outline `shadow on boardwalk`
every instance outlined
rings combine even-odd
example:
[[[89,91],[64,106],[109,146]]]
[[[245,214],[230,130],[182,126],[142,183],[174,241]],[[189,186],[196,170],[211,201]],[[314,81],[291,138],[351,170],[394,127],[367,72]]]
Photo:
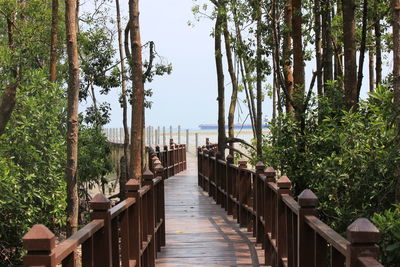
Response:
[[[255,246],[255,238],[243,228],[239,228],[238,224],[234,221],[232,217],[226,215],[225,211],[203,192],[197,185],[197,164],[195,156],[189,152],[187,155],[188,167],[187,171],[168,179],[165,184],[166,196],[166,236],[167,246],[163,248],[156,262],[157,266],[191,266],[195,265],[200,266],[260,266],[264,261],[264,253],[260,246]]]

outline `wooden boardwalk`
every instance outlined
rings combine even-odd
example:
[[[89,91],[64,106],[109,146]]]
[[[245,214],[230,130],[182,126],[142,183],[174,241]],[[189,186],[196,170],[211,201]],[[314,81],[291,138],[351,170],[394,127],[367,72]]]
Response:
[[[170,178],[165,182],[166,210],[166,240],[167,244],[159,254],[156,264],[158,267],[165,266],[261,266],[264,260],[264,253],[260,246],[255,246],[255,239],[244,228],[240,228],[231,216],[227,216],[225,211],[210,198],[197,186],[197,164],[195,156],[191,153],[187,153],[188,170]]]

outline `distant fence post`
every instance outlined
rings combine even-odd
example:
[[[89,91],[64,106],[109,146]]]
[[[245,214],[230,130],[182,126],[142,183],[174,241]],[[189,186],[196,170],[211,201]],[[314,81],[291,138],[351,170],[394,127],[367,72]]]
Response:
[[[172,130],[173,132],[172,126],[170,126],[170,139],[174,138],[172,136]]]
[[[195,133],[195,145],[196,149],[197,149],[199,145],[198,144],[198,133]]]
[[[178,144],[181,144],[181,127],[179,124],[178,129]]]
[[[186,148],[188,151],[189,147],[189,131],[190,130],[186,129]]]
[[[166,144],[166,130],[164,125],[163,127],[163,146],[167,145]]]

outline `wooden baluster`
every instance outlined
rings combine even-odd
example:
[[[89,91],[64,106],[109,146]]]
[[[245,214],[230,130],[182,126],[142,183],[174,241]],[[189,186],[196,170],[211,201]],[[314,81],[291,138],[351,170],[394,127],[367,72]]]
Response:
[[[271,256],[272,256],[273,249],[269,240],[269,236],[270,234],[272,238],[272,223],[274,219],[272,216],[273,198],[272,194],[273,194],[272,190],[269,188],[268,183],[273,182],[275,182],[276,171],[271,167],[267,167],[265,174],[266,177],[264,187],[264,200],[265,208],[264,212],[265,230],[265,264],[268,265],[272,265],[272,260]]]
[[[164,181],[160,181],[159,186],[158,184],[159,192],[159,199],[158,197],[159,203],[156,204],[158,204],[160,213],[160,217],[162,221],[162,225],[160,227],[160,243],[161,247],[166,245],[165,234],[165,196]],[[156,177],[162,176],[164,168],[162,165],[158,165],[155,170],[156,172]]]
[[[141,244],[142,244],[140,220],[141,210],[140,212],[141,206],[141,199],[139,191],[141,186],[138,180],[131,179],[126,183],[127,197],[130,198],[135,198],[136,202],[129,210],[129,258],[136,261],[136,266],[141,266]]]
[[[170,177],[170,158],[168,150],[168,146],[166,144],[164,147],[165,155],[165,159],[163,163],[163,166],[167,168],[166,175],[165,174],[164,179],[166,179]]]
[[[262,243],[264,232],[263,226],[261,220],[262,215],[263,217],[263,199],[262,195],[263,189],[263,185],[261,176],[265,176],[264,175],[265,166],[263,162],[258,162],[256,165],[256,172],[254,180],[255,188],[256,195],[254,199],[254,208],[256,212],[256,217],[255,222],[256,220],[255,228],[254,230],[256,234],[256,242],[258,243]]]
[[[247,161],[243,159],[239,161],[239,175],[238,179],[239,183],[238,189],[239,195],[239,213],[238,215],[240,227],[248,227],[247,212],[243,205],[246,204],[247,198],[247,183],[248,183],[246,174],[243,170],[247,168]]]
[[[94,236],[93,236],[88,239],[82,244],[82,266],[89,267],[95,267],[94,264],[94,242]]]
[[[109,209],[111,208],[110,200],[106,198],[103,194],[97,194],[90,202],[90,207],[92,211],[90,215],[91,220],[98,219],[104,220],[104,225],[103,230],[101,235],[96,235],[94,242],[94,255],[95,266],[112,266],[112,255],[111,222],[111,218]]]
[[[187,146],[185,145],[183,145],[183,152],[184,158],[183,156],[184,164],[184,170],[187,170],[187,154],[186,156],[187,152]]]
[[[284,258],[287,258],[288,255],[287,250],[288,245],[287,242],[287,238],[286,225],[287,221],[286,214],[286,205],[282,199],[282,195],[289,195],[291,187],[291,182],[287,176],[282,176],[277,182],[278,190],[277,213],[277,239],[278,255],[277,259],[278,261],[277,266],[281,267],[284,266],[283,261]]]
[[[23,266],[26,267],[35,266],[54,267],[56,266],[55,257],[53,250],[55,247],[55,236],[45,225],[37,224],[32,227],[24,236],[22,239],[23,241],[23,248],[29,252],[23,257]]]
[[[214,187],[212,183],[214,180],[215,166],[215,162],[213,159],[214,155],[215,157],[215,152],[211,149],[208,154],[209,155],[208,160],[208,179],[208,186],[209,190],[208,192],[210,197],[213,197],[214,195]]]
[[[215,155],[215,169],[214,174],[216,187],[215,196],[215,200],[217,205],[221,205],[222,203],[222,199],[221,194],[222,194],[220,190],[221,184],[221,175],[220,171],[221,167],[219,162],[218,160],[222,159],[222,154],[219,150]]]
[[[203,172],[202,170],[203,178],[203,188],[207,193],[209,190],[208,184],[209,178],[209,157],[208,152],[209,152],[207,148],[204,148],[203,151]]]
[[[118,217],[111,220],[111,237],[112,247],[112,266],[115,267],[119,267],[120,265],[120,259],[119,240],[119,232]]]
[[[234,163],[234,159],[232,155],[230,154],[229,154],[226,159],[226,179],[227,197],[226,195],[227,201],[227,214],[229,215],[233,215],[233,210],[234,204],[232,200],[231,201],[231,196],[233,196],[233,189],[234,183],[233,185],[232,169],[230,165]]]
[[[196,151],[197,151],[197,160],[198,166],[197,164],[198,168],[198,186],[202,187],[202,167],[203,169],[202,164],[202,152],[201,154],[202,150],[201,147],[198,147]]]
[[[379,242],[380,236],[379,230],[366,218],[359,218],[350,225],[347,229],[347,238],[351,243],[347,246],[346,265],[348,267],[355,267],[359,266],[358,261],[358,257],[362,256],[365,257],[372,257],[377,259],[379,255],[379,249],[377,243]]]
[[[150,170],[146,170],[143,175],[143,179],[144,185],[146,185],[150,186],[150,187],[149,191],[145,194],[147,194],[148,201],[147,206],[147,215],[146,222],[148,231],[147,235],[148,234],[152,236],[150,240],[150,242],[147,249],[148,250],[149,266],[155,266],[156,248],[155,244],[156,240],[155,235],[155,213],[154,190],[154,175]],[[161,162],[160,162],[157,157],[156,163],[158,161],[157,165],[154,166],[159,166]]]
[[[315,263],[315,236],[314,232],[311,227],[306,224],[305,219],[305,215],[316,215],[317,213],[316,209],[315,209],[318,204],[318,199],[316,195],[310,190],[306,188],[298,197],[298,203],[300,207],[299,211],[298,220],[298,254],[297,252],[298,260],[298,267],[313,267]]]

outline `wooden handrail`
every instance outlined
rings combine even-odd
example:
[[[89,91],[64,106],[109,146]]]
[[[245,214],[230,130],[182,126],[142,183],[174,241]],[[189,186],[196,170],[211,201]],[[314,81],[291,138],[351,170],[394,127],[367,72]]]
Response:
[[[265,264],[269,266],[305,267],[336,266],[359,267],[374,267],[383,266],[377,261],[378,253],[379,230],[368,220],[361,218],[352,223],[347,230],[347,239],[340,235],[319,219],[316,208],[318,204],[318,197],[310,190],[305,190],[295,199],[291,194],[291,182],[287,176],[276,177],[276,172],[272,167],[266,168],[260,161],[256,166],[256,170],[248,170],[246,160],[240,160],[238,165],[233,164],[233,157],[228,155],[226,161],[218,157],[217,144],[211,144],[207,139],[207,145],[197,149],[198,162],[198,184],[219,204],[231,215],[237,220],[241,227],[247,227],[257,239],[257,243],[261,243],[265,251]]]
[[[132,179],[128,181],[125,187],[127,191],[127,198],[113,207],[108,199],[102,194],[96,195],[90,203],[91,209],[91,221],[76,233],[56,246],[55,241],[55,235],[43,225],[34,225],[23,238],[23,244],[28,253],[23,257],[24,267],[37,266],[54,267],[59,264],[66,267],[76,267],[77,247],[82,246],[82,266],[89,267],[109,267],[121,266],[125,267],[140,266],[155,266],[155,259],[162,246],[165,246],[165,210],[164,179],[186,169],[186,150],[184,145],[171,145],[171,150],[166,149],[162,152],[152,153],[150,160],[151,170],[144,172],[142,184]],[[160,163],[165,163],[166,168]]]

